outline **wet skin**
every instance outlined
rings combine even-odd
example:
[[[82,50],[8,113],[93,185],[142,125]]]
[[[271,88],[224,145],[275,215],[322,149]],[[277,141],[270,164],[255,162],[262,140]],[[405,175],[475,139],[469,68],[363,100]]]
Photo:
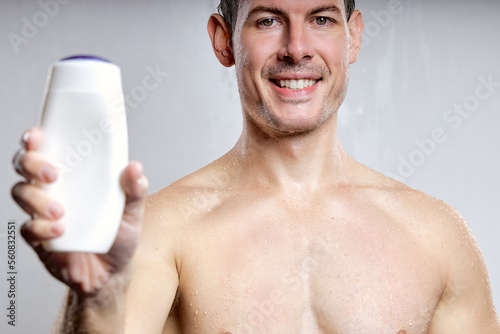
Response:
[[[439,212],[438,203],[382,178],[375,184],[328,183],[311,198],[290,198],[285,194],[262,188],[251,190],[236,172],[225,174],[214,167],[215,172],[198,174],[200,185],[189,178],[150,198],[152,213],[148,218],[159,224],[176,221],[169,233],[181,242],[176,244],[179,281],[176,303],[169,319],[179,325],[179,333],[311,333],[397,333],[403,328],[416,333],[426,329],[444,288],[441,259],[432,259],[434,239],[429,237],[430,221],[422,207],[416,207],[410,212],[405,212],[412,201],[427,200],[432,211]],[[389,199],[395,208],[389,212],[383,206]],[[230,180],[229,184],[219,187],[217,180]],[[169,207],[169,202],[180,204],[178,208]],[[418,216],[408,222],[407,215]],[[212,188],[203,185],[213,183]]]
[[[174,304],[163,333],[405,333],[443,333],[431,328],[434,321],[439,326],[439,307],[444,307],[451,286],[471,284],[470,277],[456,277],[449,283],[450,260],[468,264],[478,280],[485,272],[484,264],[465,224],[455,212],[444,203],[371,171],[347,158],[350,170],[342,181],[328,182],[315,193],[294,198],[265,184],[257,184],[244,173],[231,154],[160,192],[148,198],[144,241],[159,247],[162,259],[170,259],[179,280]],[[164,276],[165,264],[155,263],[153,267],[138,271],[138,277],[147,272],[148,277]],[[157,293],[162,296],[161,282],[155,282]],[[488,301],[488,289],[484,285],[483,298]],[[169,243],[166,251],[163,241]]]

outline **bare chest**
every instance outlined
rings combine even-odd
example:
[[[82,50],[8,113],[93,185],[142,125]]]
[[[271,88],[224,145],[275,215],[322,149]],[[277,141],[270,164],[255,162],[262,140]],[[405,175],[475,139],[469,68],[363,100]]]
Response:
[[[323,213],[300,217],[268,215],[256,213],[253,217],[244,217],[234,223],[208,225],[204,228],[191,231],[185,235],[185,249],[183,253],[177,304],[171,316],[175,318],[182,332],[191,333],[417,333],[426,332],[442,290],[439,268],[417,237],[378,216],[367,221],[334,217]]]

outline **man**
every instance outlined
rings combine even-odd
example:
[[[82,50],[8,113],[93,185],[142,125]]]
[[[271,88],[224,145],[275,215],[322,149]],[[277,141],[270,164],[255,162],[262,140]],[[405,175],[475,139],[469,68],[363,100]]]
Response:
[[[222,16],[215,14],[209,18],[208,29],[215,54],[223,66],[236,66],[244,120],[242,135],[233,149],[215,162],[144,200],[147,185],[139,164],[131,163],[123,173],[122,183],[127,194],[127,202],[119,235],[109,254],[47,254],[40,246],[40,241],[60,236],[64,228],[56,221],[64,215],[63,209],[30,183],[20,183],[13,188],[13,196],[28,213],[37,213],[37,217],[23,226],[22,233],[53,275],[71,287],[62,332],[119,333],[400,333],[500,333],[500,325],[494,309],[484,261],[467,226],[460,216],[444,203],[377,173],[353,160],[343,150],[337,137],[337,112],[346,94],[349,65],[355,62],[360,49],[363,21],[359,11],[354,11],[354,0],[241,0],[240,2],[222,1]],[[58,173],[36,152],[42,133],[32,128],[23,138],[26,151],[16,155],[15,164],[20,173],[29,179],[53,183]]]

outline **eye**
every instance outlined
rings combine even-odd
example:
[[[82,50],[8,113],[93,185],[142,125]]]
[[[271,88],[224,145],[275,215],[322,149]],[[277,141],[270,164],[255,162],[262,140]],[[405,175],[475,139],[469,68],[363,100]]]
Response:
[[[263,26],[266,27],[270,27],[274,25],[276,21],[275,19],[270,18],[266,18],[259,21],[258,24]]]
[[[325,17],[318,17],[315,19],[316,23],[317,24],[321,26],[327,25],[327,24],[332,22],[332,19]]]

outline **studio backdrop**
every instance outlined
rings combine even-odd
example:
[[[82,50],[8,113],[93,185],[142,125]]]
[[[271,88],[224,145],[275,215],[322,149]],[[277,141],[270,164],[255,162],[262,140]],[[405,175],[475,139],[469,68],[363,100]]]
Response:
[[[109,59],[121,67],[129,128],[130,159],[143,162],[152,193],[214,160],[234,145],[241,131],[242,119],[234,69],[222,68],[213,54],[206,29],[207,17],[216,10],[217,0],[32,0],[0,1],[0,67],[1,135],[0,250],[0,333],[48,333],[60,306],[66,288],[48,274],[31,249],[21,239],[18,228],[29,218],[10,199],[10,187],[21,179],[11,168],[11,160],[23,131],[37,123],[49,66],[58,59],[75,54],[95,54]],[[496,305],[500,307],[500,133],[500,69],[499,61],[500,0],[357,0],[357,7],[362,10],[365,23],[362,51],[358,62],[352,65],[349,91],[339,116],[341,142],[348,153],[358,160],[374,169],[448,202],[457,209],[468,222],[486,259]],[[15,267],[9,267],[8,233],[16,229]],[[9,308],[13,300],[15,305],[15,327],[8,324]]]

